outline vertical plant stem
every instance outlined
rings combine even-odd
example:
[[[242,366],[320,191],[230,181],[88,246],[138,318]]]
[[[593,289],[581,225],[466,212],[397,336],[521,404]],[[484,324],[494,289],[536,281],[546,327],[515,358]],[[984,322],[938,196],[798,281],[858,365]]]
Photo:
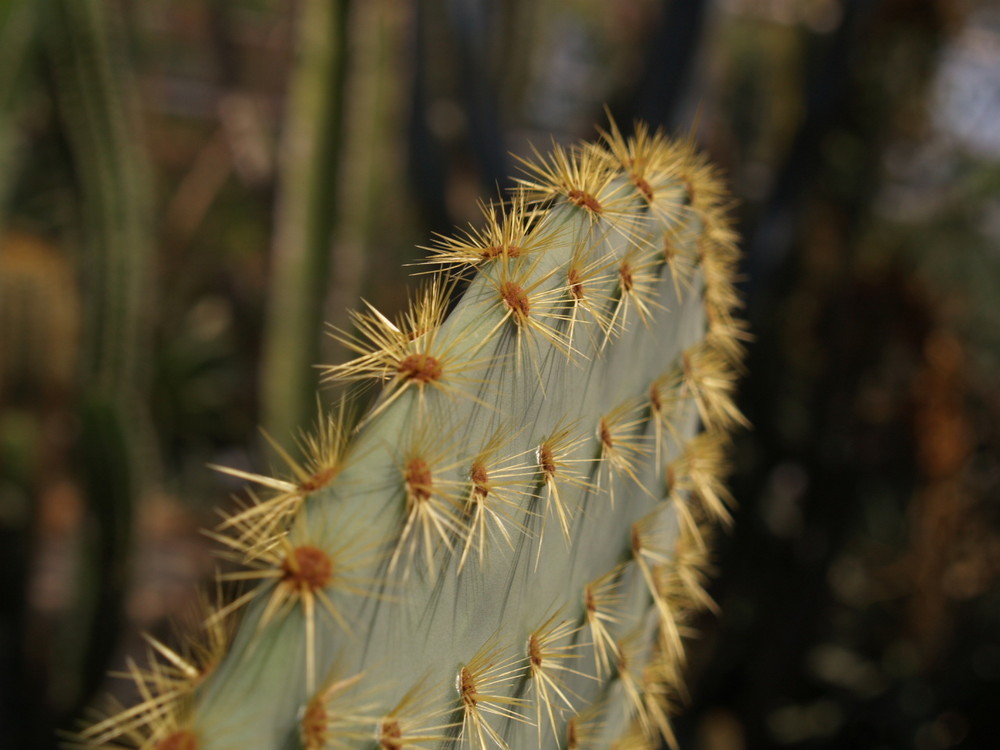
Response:
[[[29,667],[31,660],[24,647],[29,626],[27,584],[35,512],[26,507],[21,514],[6,497],[0,527],[0,649],[0,745],[9,742],[14,746],[29,746],[40,706],[35,688],[44,681],[35,679]],[[0,4],[0,253],[9,252],[10,239],[4,232],[8,211],[8,200],[23,160],[22,138],[18,126],[19,107],[27,84],[29,62],[36,49],[36,7],[28,0],[8,0]],[[9,288],[0,288],[0,357],[11,358],[17,368],[11,341],[17,341],[10,327],[16,318],[10,311],[17,310],[18,301]],[[5,483],[12,481],[4,444],[0,449],[0,461]],[[4,436],[11,414],[6,413],[0,421],[0,441]],[[0,399],[4,399],[4,368],[0,365]],[[0,270],[5,266],[0,257]],[[6,286],[0,277],[0,287]]]
[[[340,183],[351,187],[343,191],[338,202],[338,224],[334,233],[333,260],[336,268],[327,297],[325,319],[331,326],[346,329],[351,325],[347,311],[364,293],[376,297],[397,278],[400,249],[410,250],[405,241],[409,228],[404,207],[409,205],[399,173],[404,157],[403,130],[406,77],[403,37],[407,33],[409,13],[391,0],[377,0],[356,8],[351,21],[351,73],[345,84],[346,95],[353,104],[344,118],[344,155]],[[349,353],[331,337],[325,336],[320,349],[321,362],[343,361]],[[369,268],[381,266],[377,288],[363,290]],[[386,205],[399,206],[390,214],[383,210]]]
[[[324,299],[328,281],[342,127],[345,42],[349,0],[303,0],[300,7],[296,60],[291,79],[283,133],[268,312],[266,324],[262,374],[262,422],[268,431],[282,441],[307,420],[317,382],[314,366],[317,360]]]
[[[152,304],[148,274],[152,247],[152,218],[149,188],[135,120],[130,109],[128,68],[118,57],[124,45],[107,4],[101,0],[59,0],[47,6],[46,37],[58,109],[69,146],[78,188],[79,214],[79,266],[88,315],[83,322],[80,409],[80,470],[92,523],[87,531],[80,574],[80,596],[67,620],[66,637],[58,639],[64,662],[56,666],[67,689],[66,700],[82,704],[97,687],[117,640],[127,576],[134,509],[141,481],[148,481],[148,472],[139,470],[142,444],[150,442],[150,426],[142,405]]]
[[[0,232],[2,232],[6,219],[8,198],[23,160],[25,151],[18,125],[19,106],[30,84],[28,71],[31,66],[32,57],[37,51],[37,6],[28,0],[6,0],[0,4]]]

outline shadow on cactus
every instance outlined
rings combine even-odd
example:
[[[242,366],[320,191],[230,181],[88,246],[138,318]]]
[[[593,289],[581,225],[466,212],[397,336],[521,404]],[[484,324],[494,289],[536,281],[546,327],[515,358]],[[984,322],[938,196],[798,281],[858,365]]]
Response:
[[[654,748],[664,738],[673,744],[669,718],[682,692],[685,622],[692,610],[711,605],[702,584],[712,526],[729,518],[724,483],[727,431],[744,421],[731,400],[745,334],[732,281],[737,255],[720,180],[691,147],[642,129],[626,140],[613,125],[601,142],[534,155],[508,202],[484,206],[485,225],[434,242],[410,309],[395,321],[370,308],[354,316],[354,332],[333,332],[358,356],[324,371],[329,382],[381,382],[381,395],[355,427],[339,412],[322,416],[303,464],[290,461],[287,478],[229,472],[257,484],[260,494],[212,533],[243,569],[224,578],[245,582],[244,593],[207,615],[210,646],[179,654],[154,641],[149,666],[130,674],[144,701],[90,725],[75,740],[85,746],[188,750],[371,748]]]

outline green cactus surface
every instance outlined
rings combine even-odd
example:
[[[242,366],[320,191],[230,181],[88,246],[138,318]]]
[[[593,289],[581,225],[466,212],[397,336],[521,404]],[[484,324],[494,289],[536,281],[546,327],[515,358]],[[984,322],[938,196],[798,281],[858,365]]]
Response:
[[[75,739],[84,746],[176,750],[476,748],[652,748],[672,739],[670,716],[682,698],[683,640],[691,611],[711,604],[702,587],[713,526],[729,519],[724,484],[728,431],[744,421],[731,400],[745,336],[732,279],[738,255],[719,178],[687,141],[672,141],[641,127],[627,139],[613,125],[599,143],[555,148],[524,163],[518,188],[504,201],[483,206],[484,224],[433,242],[408,311],[393,321],[370,307],[354,315],[352,330],[332,332],[358,356],[323,372],[330,383],[376,382],[382,389],[367,413],[352,423],[347,402],[325,415],[303,442],[305,461],[288,460],[287,476],[272,477],[227,470],[255,484],[252,500],[211,532],[237,566],[221,576],[244,587],[208,614],[202,636],[181,653],[152,640],[150,665],[130,670],[143,701],[93,722]]]

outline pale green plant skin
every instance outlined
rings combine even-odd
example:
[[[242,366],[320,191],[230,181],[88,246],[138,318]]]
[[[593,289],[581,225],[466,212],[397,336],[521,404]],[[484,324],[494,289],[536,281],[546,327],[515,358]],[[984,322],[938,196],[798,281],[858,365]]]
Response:
[[[379,373],[389,382],[381,398],[313,483],[248,476],[275,493],[223,525],[221,539],[258,573],[246,574],[259,588],[246,607],[231,643],[219,662],[193,667],[198,679],[153,707],[134,744],[159,750],[318,748],[655,747],[677,692],[682,655],[675,645],[685,610],[704,597],[697,580],[705,559],[704,524],[725,517],[720,433],[741,419],[729,400],[741,328],[730,315],[735,299],[730,280],[735,254],[714,176],[685,146],[640,131],[639,141],[626,141],[613,129],[604,146],[562,151],[529,173],[504,214],[488,208],[489,227],[500,238],[505,215],[529,230],[503,236],[514,250],[463,264],[459,250],[485,239],[485,234],[440,243],[433,260],[449,274],[477,266],[470,285],[434,333],[422,329],[432,316],[414,313],[419,331],[398,336],[395,350],[382,340],[351,364],[328,369],[330,379],[351,381]],[[307,547],[329,563],[312,585],[288,571],[287,561]],[[180,684],[154,669],[135,679],[158,690]],[[392,339],[392,327],[369,314],[366,324]],[[495,510],[482,527],[474,522],[483,506]],[[107,729],[88,738],[120,741]],[[591,626],[597,612],[608,635]],[[442,300],[450,282],[429,297]],[[695,439],[705,422],[714,432]]]

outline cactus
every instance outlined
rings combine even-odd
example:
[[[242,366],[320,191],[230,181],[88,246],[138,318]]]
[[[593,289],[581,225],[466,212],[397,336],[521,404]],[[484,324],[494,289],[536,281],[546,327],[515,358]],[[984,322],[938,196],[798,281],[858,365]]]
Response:
[[[374,748],[644,748],[672,738],[669,717],[680,697],[687,614],[710,603],[702,587],[710,530],[728,517],[729,497],[723,485],[727,431],[743,421],[731,400],[744,334],[732,281],[737,252],[719,179],[688,142],[674,143],[641,127],[628,139],[612,124],[599,143],[560,148],[525,162],[518,187],[506,202],[484,204],[485,225],[434,242],[421,273],[425,280],[404,315],[392,321],[371,307],[354,315],[354,330],[332,332],[358,356],[323,372],[330,383],[382,383],[378,398],[355,425],[344,400],[302,443],[304,461],[287,456],[288,474],[279,478],[228,470],[256,484],[261,495],[231,514],[211,533],[241,567],[221,575],[246,587],[205,619],[206,643],[183,653],[151,640],[151,665],[128,670],[143,700],[90,725],[77,738],[82,745],[178,750]]]

